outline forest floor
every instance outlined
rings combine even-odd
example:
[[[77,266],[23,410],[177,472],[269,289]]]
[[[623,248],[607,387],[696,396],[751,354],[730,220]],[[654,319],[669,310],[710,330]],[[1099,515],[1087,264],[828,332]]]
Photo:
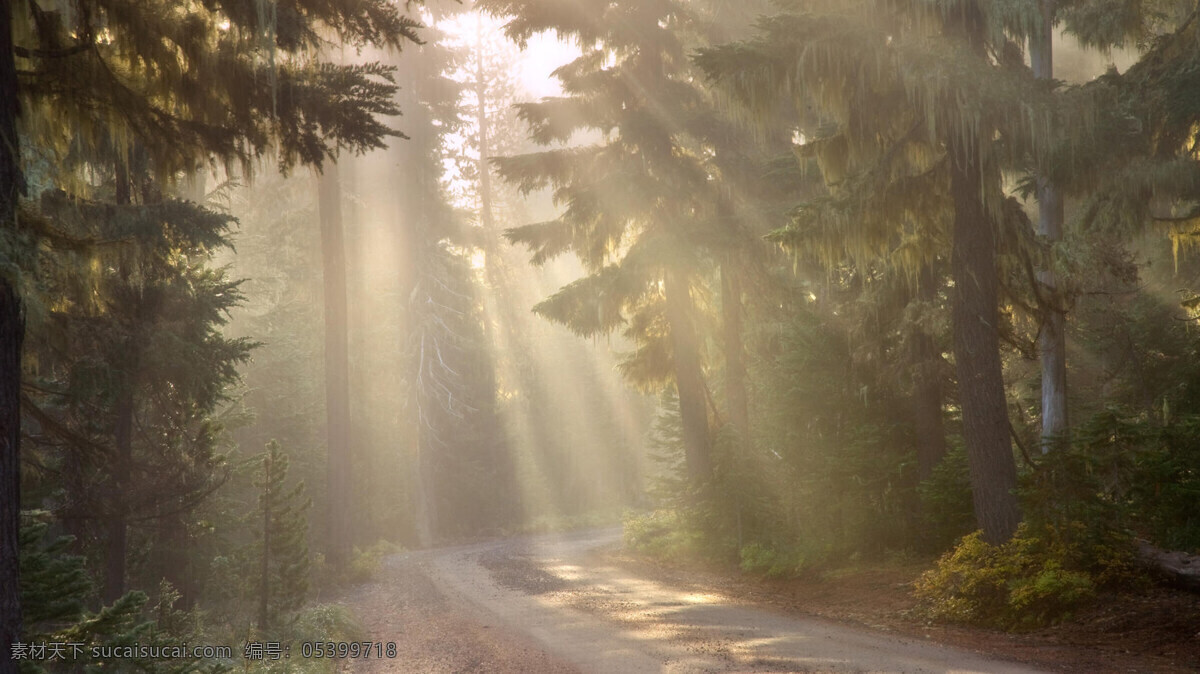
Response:
[[[620,550],[618,529],[558,536],[533,536],[392,556],[375,582],[357,588],[342,599],[358,616],[373,640],[396,642],[398,658],[348,663],[348,671],[372,674],[400,672],[736,672],[759,671],[1122,672],[1200,671],[1200,599],[1158,591],[1142,597],[1117,597],[1100,603],[1065,626],[1017,635],[987,630],[928,625],[913,616],[909,586],[920,570],[919,565],[894,565],[829,574],[820,580],[772,581],[744,577],[717,570],[661,565]]]

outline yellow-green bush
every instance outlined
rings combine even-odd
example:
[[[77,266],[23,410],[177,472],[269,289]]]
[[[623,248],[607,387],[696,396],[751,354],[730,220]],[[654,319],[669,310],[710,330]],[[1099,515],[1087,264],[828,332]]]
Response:
[[[352,583],[358,583],[369,582],[375,579],[382,565],[382,561],[385,556],[403,551],[403,547],[382,539],[365,548],[355,547],[348,571],[348,580]]]
[[[1079,546],[1068,543],[1069,539],[1048,528],[1035,532],[1023,523],[1012,540],[1002,545],[994,546],[983,541],[979,531],[964,537],[956,547],[939,559],[934,568],[921,576],[916,583],[916,593],[921,602],[921,610],[932,619],[1014,629],[1035,627],[1059,621],[1095,596],[1097,584],[1095,576],[1104,560],[1085,563],[1086,554]]]

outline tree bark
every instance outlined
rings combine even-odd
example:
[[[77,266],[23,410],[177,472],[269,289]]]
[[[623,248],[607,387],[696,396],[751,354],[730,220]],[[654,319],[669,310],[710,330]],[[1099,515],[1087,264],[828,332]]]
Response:
[[[721,269],[722,291],[722,308],[724,327],[724,344],[726,373],[726,403],[728,410],[729,420],[743,442],[747,439],[750,429],[748,396],[746,385],[746,371],[744,351],[741,288],[741,282],[732,260],[727,260]]]
[[[1012,449],[999,347],[998,320],[997,233],[982,203],[982,179],[977,162],[978,152],[968,152],[960,143],[951,143],[951,191],[954,205],[952,267],[954,290],[951,297],[956,368],[975,515],[986,541],[995,544],[1008,541],[1021,520],[1016,495],[1016,469]]]
[[[106,519],[107,536],[105,541],[103,601],[110,605],[124,594],[126,571],[128,498],[131,486],[129,478],[133,463],[132,436],[135,407],[134,392],[136,381],[136,361],[134,337],[126,342],[121,361],[116,364],[120,367],[114,412],[114,447],[116,453],[111,467],[112,485]],[[131,204],[131,175],[125,159],[118,159],[115,166],[115,199],[118,206],[126,207]],[[135,314],[140,315],[140,308],[133,308]]]
[[[687,470],[692,486],[701,491],[712,477],[708,423],[704,384],[700,361],[697,335],[692,320],[690,293],[686,282],[676,270],[667,270],[665,277],[666,310],[672,338],[674,366],[679,403]]]
[[[1038,270],[1037,278],[1042,294],[1049,299],[1038,340],[1041,363],[1042,452],[1047,453],[1055,444],[1066,441],[1068,431],[1066,345],[1065,332],[1066,318],[1058,295],[1055,273],[1053,268]],[[1055,0],[1040,0],[1042,23],[1040,29],[1030,40],[1030,51],[1032,68],[1035,78],[1048,80],[1053,78],[1053,44],[1052,40]],[[1038,195],[1039,213],[1037,233],[1052,245],[1063,239],[1064,206],[1061,194],[1044,179],[1039,181]]]
[[[350,506],[352,472],[350,451],[349,374],[346,254],[341,208],[341,192],[336,163],[328,159],[319,178],[319,199],[323,268],[325,341],[325,382],[327,429],[327,557],[335,569],[344,569],[350,558],[353,523]]]
[[[915,326],[912,333],[913,385],[912,406],[917,445],[917,481],[922,482],[930,478],[934,469],[946,454],[946,442],[942,408],[944,400],[944,395],[940,370],[940,356],[933,336],[919,326]],[[936,299],[937,291],[934,272],[931,264],[924,264],[919,273],[917,294],[920,301],[931,303]]]
[[[351,509],[356,513],[359,525],[353,533],[357,538],[351,540],[351,545],[366,544],[386,535],[378,526],[377,498],[383,474],[373,466],[369,418],[371,389],[369,385],[368,363],[361,356],[366,352],[369,331],[367,314],[370,291],[367,272],[370,257],[368,236],[358,198],[350,198],[344,220],[344,236],[346,256],[348,306],[347,310],[349,418],[348,444],[353,461],[352,474],[359,476],[359,488],[354,490],[356,498],[352,500]],[[352,160],[338,167],[343,189],[354,195],[360,195],[359,166]]]
[[[12,278],[0,274],[0,674],[16,674],[18,662],[10,658],[11,644],[20,641],[22,628],[19,583],[20,477],[20,388],[22,372],[21,360],[24,332],[23,309]],[[16,127],[19,112],[17,79],[12,38],[12,3],[3,3],[0,7],[0,226],[8,230],[15,228],[17,201],[21,185],[18,137]]]
[[[270,554],[272,549],[271,530],[272,507],[274,503],[273,482],[274,457],[269,445],[264,460],[263,493],[263,536],[262,543],[263,547],[260,562],[260,574],[259,623],[258,628],[260,637],[266,636],[269,631],[270,562]]]
[[[485,77],[482,20],[482,14],[477,13],[476,40],[477,54],[475,91],[477,98],[477,119],[479,139],[480,213],[480,224],[484,227],[485,235],[490,235],[494,229],[490,167],[488,163],[490,156],[489,121],[487,113],[487,81]]]
[[[7,278],[0,277],[0,673],[8,674],[17,672],[16,662],[9,658],[10,645],[19,641],[22,627],[19,587],[20,473],[20,403],[21,353],[24,331],[21,303],[14,288]]]
[[[133,462],[132,451],[132,435],[134,410],[133,375],[127,372],[123,378],[115,409],[114,444],[116,452],[113,468],[113,488],[105,544],[104,602],[110,605],[125,593],[127,538],[128,495],[131,488],[129,477]]]

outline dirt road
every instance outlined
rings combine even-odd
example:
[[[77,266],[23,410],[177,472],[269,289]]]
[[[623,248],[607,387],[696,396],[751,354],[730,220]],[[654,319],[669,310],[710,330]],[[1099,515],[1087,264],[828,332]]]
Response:
[[[398,643],[397,659],[357,662],[350,671],[363,673],[410,672],[982,672],[1011,673],[1036,671],[1021,665],[988,659],[970,652],[819,620],[784,615],[774,610],[748,605],[716,592],[680,590],[596,561],[595,549],[619,544],[619,529],[540,536],[398,555],[388,559],[380,581],[360,589],[347,599],[375,640]]]

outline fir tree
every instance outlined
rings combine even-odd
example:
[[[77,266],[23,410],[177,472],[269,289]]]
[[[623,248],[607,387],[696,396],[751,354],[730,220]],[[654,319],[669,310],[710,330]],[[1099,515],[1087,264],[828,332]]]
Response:
[[[646,388],[674,384],[679,398],[688,469],[694,487],[701,488],[712,478],[712,465],[702,337],[699,331],[699,275],[706,267],[696,229],[713,227],[717,219],[702,156],[705,150],[688,125],[704,104],[689,70],[685,40],[694,18],[689,6],[678,2],[585,2],[567,6],[544,0],[481,1],[486,11],[513,17],[505,29],[518,42],[541,30],[555,30],[585,46],[583,55],[557,72],[567,96],[519,106],[534,142],[553,149],[496,160],[502,176],[526,192],[550,186],[563,211],[556,220],[510,229],[508,239],[529,247],[536,265],[569,251],[579,257],[588,275],[564,287],[535,307],[535,311],[585,337],[623,331],[638,347],[622,366],[626,376]],[[565,146],[581,130],[594,130],[604,135],[603,141],[584,147]]]
[[[267,444],[255,484],[258,489],[261,520],[261,548],[259,578],[258,628],[261,634],[271,634],[289,614],[301,607],[308,593],[310,562],[309,558],[307,513],[312,501],[306,496],[304,482],[298,482],[289,488],[286,484],[289,466],[288,455],[282,451],[278,442],[273,440]]]
[[[975,2],[905,6],[868,2],[784,4],[781,12],[760,23],[761,36],[743,45],[707,52],[700,63],[755,115],[769,117],[782,99],[794,98],[796,109],[816,109],[819,119],[808,128],[803,150],[816,158],[830,194],[804,205],[784,241],[812,252],[826,264],[882,265],[915,279],[921,267],[941,257],[950,261],[955,362],[978,519],[988,541],[1007,540],[1020,520],[1014,493],[1016,482],[999,348],[1003,242],[1029,240],[1029,223],[1013,199],[1002,191],[999,172],[1017,157],[1044,151],[1052,139],[1037,136],[1054,111],[1043,89],[1036,87],[1028,70],[1010,67],[1022,47],[1013,41],[1011,27],[1031,24],[1021,12]]]
[[[101,251],[86,247],[74,255],[49,256],[43,261],[41,297],[54,304],[31,330],[39,339],[30,346],[31,363],[25,404],[40,428],[26,449],[42,465],[69,476],[59,484],[47,482],[43,473],[30,480],[34,496],[56,495],[57,514],[80,542],[104,544],[105,598],[110,602],[123,595],[130,575],[125,561],[129,537],[139,534],[136,522],[180,521],[224,480],[225,469],[219,451],[219,426],[212,417],[254,343],[246,339],[228,339],[220,332],[229,311],[241,301],[240,285],[209,265],[210,255],[226,245],[225,233],[232,219],[186,202],[170,201],[150,206],[115,206],[51,195],[41,201],[41,216],[55,220],[61,233],[81,239],[140,242],[138,249]],[[162,572],[184,587],[190,586],[181,569],[165,564]],[[186,541],[159,540],[148,545],[157,551],[186,546]],[[80,265],[77,256],[104,259],[111,263]]]

